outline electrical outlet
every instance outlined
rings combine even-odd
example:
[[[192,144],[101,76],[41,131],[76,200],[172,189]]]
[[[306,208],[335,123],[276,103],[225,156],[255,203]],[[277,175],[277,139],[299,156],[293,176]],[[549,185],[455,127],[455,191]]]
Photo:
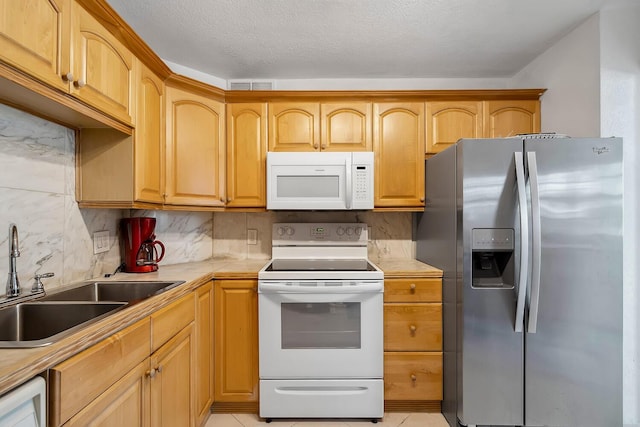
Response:
[[[105,230],[106,231],[98,231],[93,233],[93,238],[94,254],[97,254],[109,251],[109,232]]]
[[[247,244],[250,245],[256,245],[257,243],[257,230],[255,229],[248,229],[247,232]]]

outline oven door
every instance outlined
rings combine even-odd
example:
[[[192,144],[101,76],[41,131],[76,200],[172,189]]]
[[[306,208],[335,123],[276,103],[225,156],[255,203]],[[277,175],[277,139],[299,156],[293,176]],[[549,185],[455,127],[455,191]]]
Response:
[[[382,280],[374,285],[363,285],[360,293],[357,286],[335,288],[319,287],[303,292],[299,290],[265,290],[263,285],[259,296],[259,372],[262,379],[383,378],[383,307]],[[274,284],[276,289],[283,287]]]

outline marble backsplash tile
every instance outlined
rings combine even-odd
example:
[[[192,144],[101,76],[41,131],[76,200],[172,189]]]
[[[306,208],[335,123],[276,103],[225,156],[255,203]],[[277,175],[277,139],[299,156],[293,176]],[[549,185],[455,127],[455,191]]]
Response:
[[[240,259],[269,259],[271,255],[272,224],[280,222],[362,222],[371,227],[370,241],[368,245],[368,256],[372,259],[391,257],[396,258],[414,258],[415,252],[415,245],[412,239],[412,214],[408,212],[352,212],[344,211],[340,212],[332,211],[325,212],[289,211],[273,211],[271,212],[249,213],[218,212],[213,215],[214,246],[213,254],[216,258],[223,256]],[[257,231],[257,245],[251,245],[247,243],[247,229],[253,229]]]
[[[156,239],[162,242],[165,247],[165,254],[159,266],[165,265],[206,260],[213,256],[213,214],[209,212],[156,211],[152,210],[130,210],[129,217],[156,217],[156,226],[155,231]]]
[[[81,210],[75,201],[75,134],[72,130],[0,104],[0,267],[1,278],[8,274],[8,234],[9,224],[14,223],[18,226],[20,256],[17,260],[17,271],[22,288],[30,289],[34,274],[52,272],[56,275],[44,281],[47,290],[77,281],[95,277],[111,271],[120,263],[120,255],[115,233],[117,223],[123,212],[119,210]],[[93,255],[92,232],[109,229],[110,238],[109,252]],[[0,286],[0,295],[5,295],[5,286]]]

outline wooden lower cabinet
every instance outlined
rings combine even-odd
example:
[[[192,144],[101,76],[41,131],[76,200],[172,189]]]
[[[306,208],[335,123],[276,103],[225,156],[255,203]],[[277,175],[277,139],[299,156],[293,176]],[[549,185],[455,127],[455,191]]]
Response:
[[[150,394],[151,426],[180,427],[189,427],[194,425],[194,396],[193,381],[194,375],[192,362],[194,353],[193,325],[190,324],[153,354],[150,359],[151,378]]]
[[[213,411],[218,412],[256,412],[258,399],[258,315],[257,280],[220,280],[214,282],[215,350],[215,389]]]
[[[214,393],[213,372],[214,367],[213,363],[214,359],[213,333],[213,303],[214,299],[213,290],[213,283],[210,282],[202,286],[197,290],[196,313],[196,332],[195,377],[196,425],[201,425],[209,415]]]
[[[200,297],[212,289],[210,284],[202,289],[189,294],[138,322],[53,367],[49,372],[49,426],[150,426],[191,427],[204,424],[208,413],[199,413],[198,399],[200,387],[196,378],[197,348],[207,345],[197,338],[204,319],[211,319],[210,315],[204,315],[201,308],[207,305]],[[196,321],[195,312],[200,315]]]
[[[442,278],[410,277],[385,278],[384,309],[384,393],[386,411],[428,411],[439,412],[441,408],[443,375],[442,366]]]

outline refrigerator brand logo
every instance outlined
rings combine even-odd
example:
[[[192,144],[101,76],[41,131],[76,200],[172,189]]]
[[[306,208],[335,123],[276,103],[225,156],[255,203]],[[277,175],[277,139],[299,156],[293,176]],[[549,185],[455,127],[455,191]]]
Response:
[[[600,154],[607,153],[611,150],[609,148],[605,146],[606,147],[593,147],[592,149],[594,153],[599,155]]]

